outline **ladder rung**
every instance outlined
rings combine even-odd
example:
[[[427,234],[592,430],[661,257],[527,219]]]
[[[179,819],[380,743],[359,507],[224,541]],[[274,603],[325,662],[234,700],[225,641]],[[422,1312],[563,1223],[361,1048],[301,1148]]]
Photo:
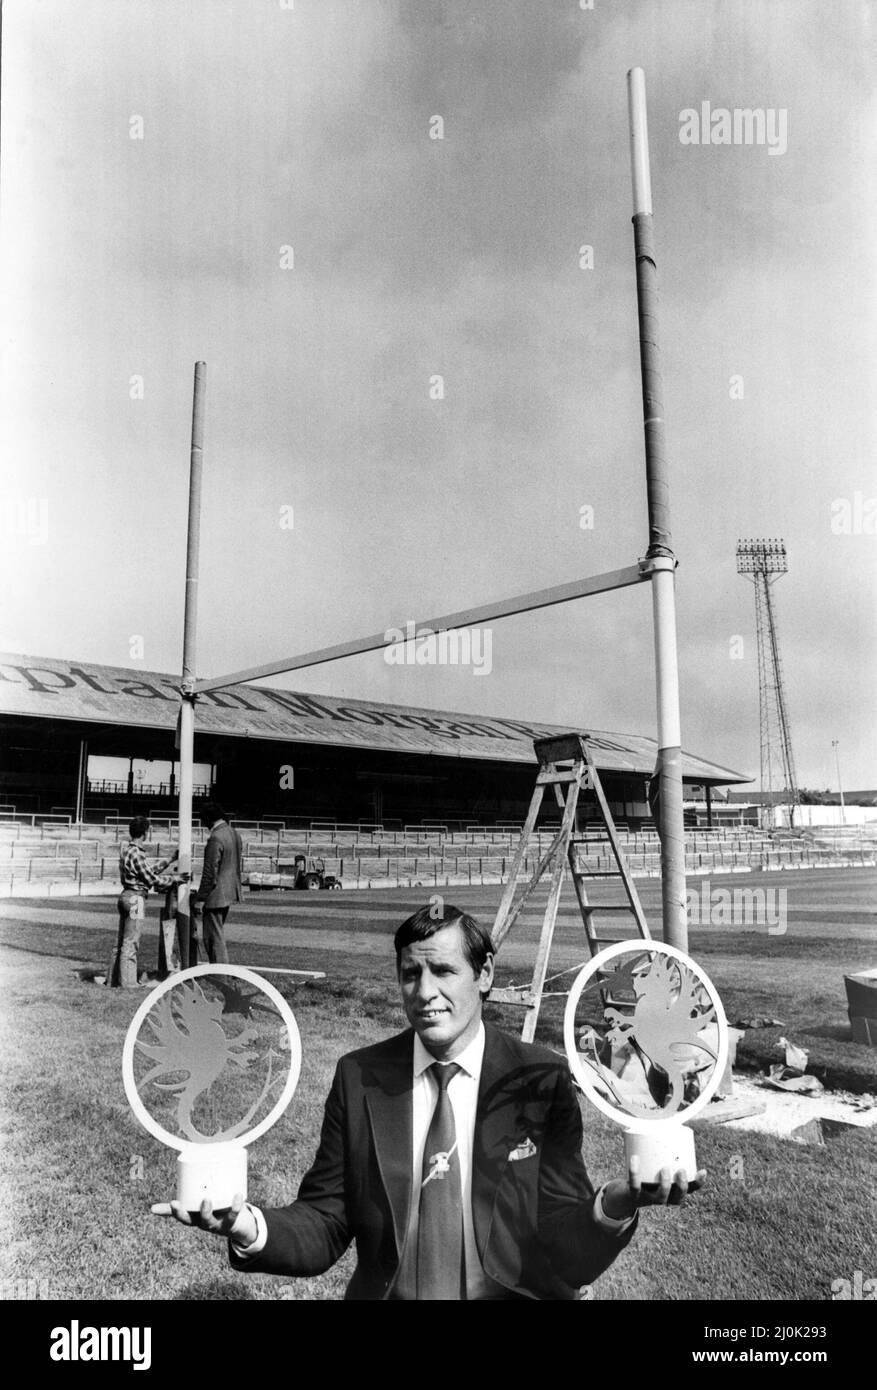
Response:
[[[580,878],[599,877],[620,877],[624,876],[620,869],[613,870],[607,869],[586,870],[574,869],[572,871],[573,875]]]
[[[636,915],[631,907],[626,904],[589,904],[580,909],[585,913],[603,912],[608,913],[624,913],[634,916]]]
[[[569,771],[567,772],[542,772],[537,776],[536,785],[546,786],[566,784],[577,781],[580,774],[576,771]]]

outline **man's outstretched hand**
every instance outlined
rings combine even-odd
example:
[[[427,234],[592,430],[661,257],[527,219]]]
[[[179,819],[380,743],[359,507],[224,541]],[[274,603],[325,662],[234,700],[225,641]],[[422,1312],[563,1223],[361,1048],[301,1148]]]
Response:
[[[639,1207],[651,1205],[680,1205],[689,1193],[700,1189],[706,1177],[706,1170],[699,1170],[692,1181],[688,1181],[684,1170],[679,1170],[674,1176],[669,1168],[662,1169],[659,1174],[657,1187],[643,1187],[640,1176],[640,1159],[635,1154],[630,1160],[628,1179],[613,1179],[606,1183],[603,1189],[602,1205],[605,1215],[614,1219],[631,1218]]]
[[[226,1238],[233,1235],[236,1244],[245,1247],[255,1242],[258,1232],[255,1219],[241,1194],[236,1194],[229,1208],[214,1214],[210,1201],[206,1199],[202,1202],[199,1212],[194,1216],[177,1201],[156,1204],[151,1207],[151,1213],[161,1217],[171,1217],[186,1226],[192,1226]]]

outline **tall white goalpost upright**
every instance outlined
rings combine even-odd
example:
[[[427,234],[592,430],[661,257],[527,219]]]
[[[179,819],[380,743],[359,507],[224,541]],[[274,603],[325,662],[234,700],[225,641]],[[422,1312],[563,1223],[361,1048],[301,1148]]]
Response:
[[[177,908],[181,949],[188,958],[192,856],[192,817],[194,770],[194,746],[197,615],[202,470],[206,381],[206,363],[195,362],[190,464],[184,620],[179,737],[179,760],[180,772],[178,794],[179,849],[179,869],[182,882],[178,887]]]
[[[661,844],[663,941],[687,953],[686,887],[681,740],[675,601],[675,562],[670,523],[668,470],[663,412],[657,313],[658,305],[644,72],[639,66],[627,72],[632,174],[634,241],[635,248],[649,528],[649,543],[643,567],[651,576],[656,677],[658,754],[655,776],[658,784],[657,821]]]

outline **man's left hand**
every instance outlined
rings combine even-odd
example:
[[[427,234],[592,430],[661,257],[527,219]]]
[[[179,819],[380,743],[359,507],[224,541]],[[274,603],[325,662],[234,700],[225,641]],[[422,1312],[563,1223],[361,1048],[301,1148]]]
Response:
[[[639,1207],[651,1205],[680,1205],[688,1194],[700,1189],[706,1177],[706,1170],[699,1170],[689,1183],[684,1170],[678,1170],[674,1176],[670,1168],[660,1170],[657,1184],[642,1185],[639,1171],[640,1163],[638,1156],[633,1156],[630,1161],[628,1180],[614,1179],[606,1183],[603,1189],[602,1204],[605,1215],[614,1219],[624,1219],[633,1216]]]

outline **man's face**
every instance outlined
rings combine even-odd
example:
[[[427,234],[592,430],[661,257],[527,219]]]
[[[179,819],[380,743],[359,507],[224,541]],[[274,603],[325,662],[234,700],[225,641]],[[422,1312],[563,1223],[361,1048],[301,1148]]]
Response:
[[[480,974],[476,976],[465,955],[463,938],[459,923],[440,928],[431,938],[405,946],[400,955],[400,981],[403,1005],[409,1022],[429,1052],[439,1060],[452,1060],[474,1039],[480,1023],[482,1008],[481,991],[489,988],[493,979],[493,958],[489,957]]]

